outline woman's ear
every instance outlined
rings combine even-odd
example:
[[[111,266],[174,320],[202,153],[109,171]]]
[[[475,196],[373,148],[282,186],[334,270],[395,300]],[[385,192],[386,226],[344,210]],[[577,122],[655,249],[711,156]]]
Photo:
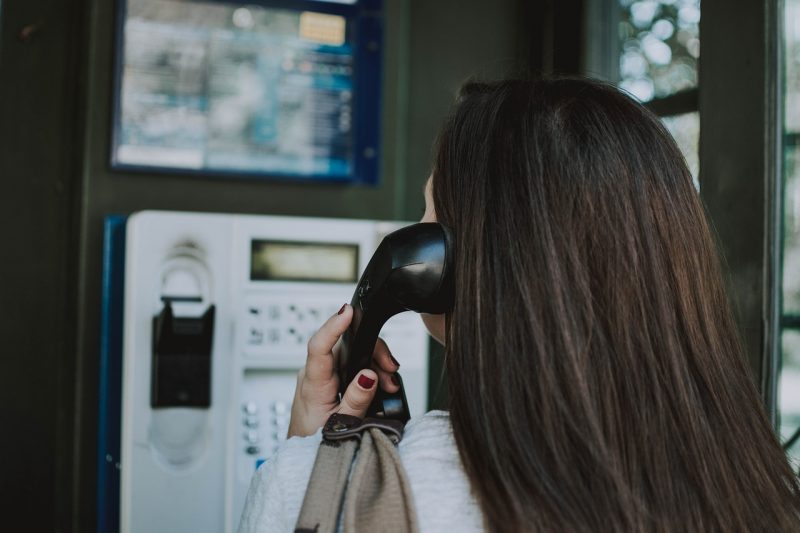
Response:
[[[429,176],[426,182],[424,190],[425,206],[425,211],[422,218],[419,222],[436,222],[436,219],[432,195],[432,176]]]
[[[431,336],[432,337],[443,346],[445,345],[446,333],[446,314],[431,314],[421,313],[422,320]]]

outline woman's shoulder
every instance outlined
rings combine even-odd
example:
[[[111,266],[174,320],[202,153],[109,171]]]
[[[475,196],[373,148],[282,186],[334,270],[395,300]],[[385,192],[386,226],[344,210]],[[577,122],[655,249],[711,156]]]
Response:
[[[421,417],[413,419],[407,424],[405,435],[399,446],[399,452],[412,490],[421,532],[452,531],[475,532],[483,530],[482,514],[478,505],[471,492],[468,478],[463,470],[458,451],[453,437],[449,414],[444,411],[431,411]]]
[[[453,449],[455,445],[453,439],[449,413],[445,411],[434,410],[426,413],[421,416],[413,418],[406,425],[403,438],[399,444],[401,457],[410,450],[416,450],[423,447],[430,447],[449,451]]]

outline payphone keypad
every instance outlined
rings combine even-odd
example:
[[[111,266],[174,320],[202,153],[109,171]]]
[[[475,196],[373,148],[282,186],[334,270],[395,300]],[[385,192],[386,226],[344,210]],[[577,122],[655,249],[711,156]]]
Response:
[[[284,300],[277,300],[273,294],[269,298],[252,298],[247,301],[244,311],[243,336],[243,349],[246,355],[255,357],[266,356],[298,356],[305,357],[305,351],[308,341],[327,317],[336,312],[340,304],[335,303],[325,304],[317,300],[301,301],[289,294]]]
[[[242,443],[244,451],[247,455],[259,458],[269,457],[287,436],[290,411],[290,402],[280,401],[269,401],[267,408],[262,413],[255,402],[247,402],[242,405]]]

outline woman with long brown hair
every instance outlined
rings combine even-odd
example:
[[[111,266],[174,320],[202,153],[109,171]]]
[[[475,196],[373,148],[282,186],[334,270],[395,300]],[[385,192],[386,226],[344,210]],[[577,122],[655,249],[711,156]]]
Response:
[[[800,488],[764,412],[744,358],[725,292],[710,227],[686,165],[672,138],[655,116],[613,87],[589,80],[560,79],[467,84],[439,136],[424,220],[435,220],[450,228],[456,241],[455,306],[448,316],[424,316],[428,329],[445,344],[450,414],[433,413],[411,422],[399,451],[410,478],[422,531],[438,529],[508,531],[800,531]],[[333,410],[362,416],[376,389],[397,390],[391,378],[398,365],[382,344],[376,349],[374,370],[363,370],[339,404],[332,346],[350,322],[352,310],[347,306],[325,324],[309,346],[309,364],[299,378],[289,435],[313,435]],[[243,530],[282,530],[280,524],[294,525],[319,437],[290,439],[254,481],[243,520]],[[281,507],[267,503],[270,491],[283,493]]]

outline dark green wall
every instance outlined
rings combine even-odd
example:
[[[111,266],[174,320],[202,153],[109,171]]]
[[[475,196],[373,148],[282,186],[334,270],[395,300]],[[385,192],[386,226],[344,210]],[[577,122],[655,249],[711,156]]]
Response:
[[[0,530],[53,531],[59,523],[69,525],[72,467],[68,453],[73,447],[75,332],[75,273],[77,253],[75,180],[80,162],[79,125],[81,121],[79,74],[81,69],[80,44],[83,33],[83,13],[58,0],[27,0],[23,2],[3,1],[0,19],[0,237],[0,441],[0,499],[3,503]]]
[[[782,214],[780,199],[781,167],[780,137],[782,125],[780,112],[778,51],[780,34],[777,14],[781,1],[747,2],[743,1],[733,4],[727,0],[702,0],[703,16],[700,27],[703,50],[700,66],[699,102],[701,133],[699,146],[701,194],[716,232],[725,264],[728,290],[752,373],[763,394],[766,406],[775,421],[775,385],[780,343],[780,218]]]

